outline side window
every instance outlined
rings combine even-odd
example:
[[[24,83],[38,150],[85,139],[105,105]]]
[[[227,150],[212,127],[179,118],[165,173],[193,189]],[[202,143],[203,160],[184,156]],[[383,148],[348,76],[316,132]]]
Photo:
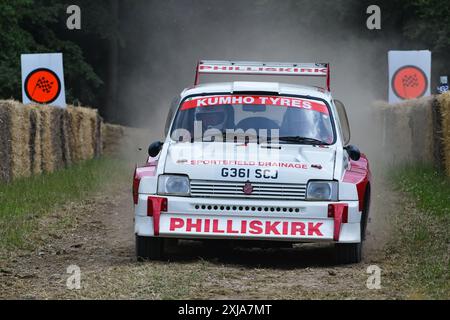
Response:
[[[350,128],[347,115],[344,104],[340,101],[338,100],[334,100],[334,104],[335,104],[337,110],[340,123],[340,125],[342,133],[342,137],[344,145],[348,145],[349,144],[351,135],[350,134]]]
[[[172,100],[171,104],[167,117],[165,125],[164,133],[165,137],[167,137],[169,129],[170,129],[171,123],[174,116],[174,114],[175,114],[180,102],[180,99],[177,97]]]

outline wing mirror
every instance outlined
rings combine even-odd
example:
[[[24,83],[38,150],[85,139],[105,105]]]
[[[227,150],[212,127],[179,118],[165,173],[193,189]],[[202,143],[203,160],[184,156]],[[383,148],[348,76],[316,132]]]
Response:
[[[361,156],[361,152],[360,151],[356,146],[352,145],[349,145],[344,148],[347,152],[351,160],[356,161],[358,161],[359,160]]]
[[[153,158],[157,156],[160,152],[162,148],[163,144],[162,142],[158,141],[151,143],[148,149],[148,152],[149,156]]]

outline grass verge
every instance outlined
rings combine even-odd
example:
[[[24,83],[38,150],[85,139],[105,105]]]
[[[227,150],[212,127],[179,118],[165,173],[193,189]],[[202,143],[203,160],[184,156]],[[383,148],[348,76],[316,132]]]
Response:
[[[432,167],[422,165],[403,168],[392,173],[392,181],[396,189],[408,195],[405,199],[404,212],[398,215],[397,227],[398,231],[398,236],[390,249],[392,253],[402,255],[406,260],[406,285],[411,298],[438,299],[450,299],[450,274],[449,270],[450,262],[449,256],[450,246],[450,179],[443,174],[438,172]]]
[[[21,248],[29,248],[33,239],[29,237],[37,230],[37,220],[42,217],[65,204],[82,199],[101,189],[129,178],[130,172],[122,161],[107,158],[89,160],[59,171],[32,177],[19,179],[8,184],[0,184],[0,251]],[[59,224],[63,224],[67,221],[60,220]],[[62,217],[67,220],[71,217]]]

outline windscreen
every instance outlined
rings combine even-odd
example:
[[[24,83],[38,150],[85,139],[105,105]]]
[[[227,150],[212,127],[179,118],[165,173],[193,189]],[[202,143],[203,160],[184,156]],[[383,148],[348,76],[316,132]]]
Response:
[[[237,95],[214,95],[210,96],[195,96],[184,100],[181,104],[171,130],[171,136],[173,140],[188,142],[186,141],[236,142],[236,136],[244,135],[252,141],[261,142],[261,140],[274,141],[281,143],[316,144],[331,144],[334,140],[334,134],[328,106],[324,101],[294,97],[273,96]]]

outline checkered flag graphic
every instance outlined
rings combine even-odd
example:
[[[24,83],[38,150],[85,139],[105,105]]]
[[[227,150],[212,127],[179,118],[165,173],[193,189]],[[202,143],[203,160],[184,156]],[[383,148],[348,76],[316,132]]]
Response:
[[[402,79],[403,86],[406,87],[410,88],[417,87],[419,86],[419,82],[416,74],[412,74],[414,75],[405,75]]]
[[[44,92],[49,94],[53,86],[54,82],[51,82],[44,77],[41,77],[37,82],[36,86]]]

